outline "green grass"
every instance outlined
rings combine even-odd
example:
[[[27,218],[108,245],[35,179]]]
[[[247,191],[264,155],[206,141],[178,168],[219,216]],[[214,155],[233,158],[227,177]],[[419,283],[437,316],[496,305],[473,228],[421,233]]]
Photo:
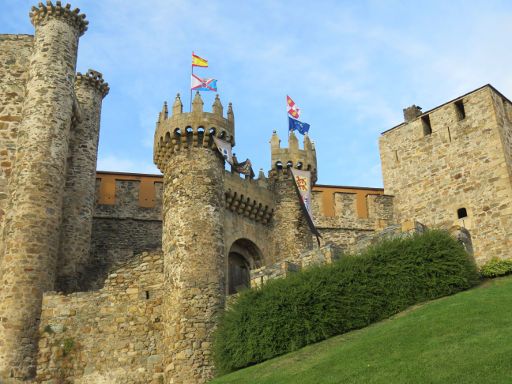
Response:
[[[227,375],[214,380],[210,384],[288,384],[381,383],[385,384],[406,383],[512,383],[512,277],[505,277],[487,282],[477,288],[415,307],[374,325],[320,342],[297,351]]]

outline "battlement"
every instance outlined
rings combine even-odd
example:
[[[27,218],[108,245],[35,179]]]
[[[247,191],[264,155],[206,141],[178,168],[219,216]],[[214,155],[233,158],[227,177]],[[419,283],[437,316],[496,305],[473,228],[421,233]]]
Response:
[[[275,130],[270,141],[271,147],[271,168],[270,177],[283,176],[287,177],[289,173],[288,168],[293,167],[298,169],[309,170],[312,172],[312,180],[314,184],[317,179],[317,173],[316,150],[313,142],[312,142],[307,134],[304,136],[303,147],[305,149],[300,149],[298,139],[293,131],[289,133],[288,140],[289,148],[281,148],[280,144],[281,142]]]
[[[258,180],[245,179],[241,179],[238,174],[225,171],[225,196],[226,208],[233,212],[244,216],[259,223],[266,224],[270,222],[273,215],[274,207],[273,194],[268,188],[267,182],[262,174]]]
[[[172,113],[169,118],[167,103],[165,103],[161,112],[160,112],[155,134],[154,145],[154,162],[161,171],[171,154],[180,150],[198,146],[211,147],[213,143],[213,136],[216,136],[235,145],[234,132],[234,117],[231,104],[229,104],[226,118],[223,117],[223,107],[218,96],[218,94],[212,106],[212,112],[203,112],[203,102],[199,92],[197,92],[192,103],[192,111],[188,113],[184,113],[180,95],[178,94],[172,107]]]
[[[84,74],[77,72],[75,84],[77,85],[86,84],[92,87],[97,88],[104,98],[108,94],[109,90],[109,85],[104,81],[102,73],[91,69],[87,69],[89,70]]]
[[[80,36],[86,31],[89,22],[85,20],[86,16],[85,14],[81,14],[79,8],[71,9],[71,4],[66,4],[63,8],[60,0],[56,2],[55,6],[51,1],[47,0],[46,5],[40,2],[37,7],[33,6],[29,14],[32,24],[35,26],[41,25],[47,22],[51,18],[59,18],[63,20],[71,26],[77,28]]]

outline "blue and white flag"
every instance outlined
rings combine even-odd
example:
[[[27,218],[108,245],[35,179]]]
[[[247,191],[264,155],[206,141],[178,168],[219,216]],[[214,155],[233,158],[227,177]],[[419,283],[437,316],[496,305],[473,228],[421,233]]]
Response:
[[[308,124],[292,118],[288,115],[289,121],[289,131],[298,130],[298,132],[302,134],[303,135],[307,132],[309,131],[310,125]]]

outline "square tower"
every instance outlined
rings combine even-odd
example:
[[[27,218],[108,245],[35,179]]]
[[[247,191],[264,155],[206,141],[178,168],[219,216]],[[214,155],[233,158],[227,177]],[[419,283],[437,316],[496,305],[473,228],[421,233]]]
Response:
[[[475,260],[480,265],[494,257],[512,258],[512,102],[489,84],[423,113],[419,107],[413,106],[404,110],[405,122],[381,134],[380,141],[380,151],[385,193],[395,196],[395,212],[399,220],[415,219],[428,226],[449,228],[455,225],[465,227],[471,233]]]

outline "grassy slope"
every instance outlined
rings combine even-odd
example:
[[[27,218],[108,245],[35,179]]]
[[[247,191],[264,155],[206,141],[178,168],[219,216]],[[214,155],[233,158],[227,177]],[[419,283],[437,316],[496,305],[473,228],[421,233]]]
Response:
[[[366,328],[339,336],[286,355],[214,380],[211,384],[246,383],[262,384],[379,383],[512,383],[512,276],[492,281],[472,290],[428,303]]]

